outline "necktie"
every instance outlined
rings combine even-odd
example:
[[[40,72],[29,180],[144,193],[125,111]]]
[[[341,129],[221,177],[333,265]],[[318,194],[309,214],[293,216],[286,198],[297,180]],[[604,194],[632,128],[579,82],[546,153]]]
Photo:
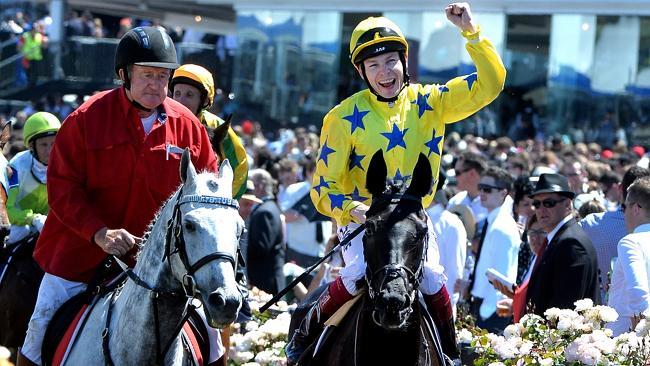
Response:
[[[471,292],[475,281],[477,268],[478,268],[478,264],[481,253],[483,243],[485,239],[488,225],[487,219],[484,219],[480,224],[482,228],[481,231],[477,248],[477,251],[474,263],[474,267],[471,277],[470,275],[469,291]]]

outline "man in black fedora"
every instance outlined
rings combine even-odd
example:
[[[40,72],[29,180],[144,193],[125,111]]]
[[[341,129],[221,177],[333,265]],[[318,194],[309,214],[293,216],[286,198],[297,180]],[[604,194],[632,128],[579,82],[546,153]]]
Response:
[[[575,301],[585,298],[591,298],[595,304],[599,303],[599,293],[597,257],[593,244],[574,218],[572,210],[572,199],[576,196],[570,189],[566,176],[558,174],[541,174],[535,189],[530,196],[533,200],[533,205],[536,209],[537,219],[547,233],[546,247],[541,257],[536,259],[540,263],[535,263],[526,294],[527,312],[543,315],[546,310],[553,307],[573,309]]]

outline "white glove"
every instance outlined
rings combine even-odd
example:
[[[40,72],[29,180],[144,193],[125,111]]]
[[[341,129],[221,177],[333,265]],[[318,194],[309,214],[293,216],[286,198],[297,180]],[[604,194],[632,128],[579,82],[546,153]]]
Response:
[[[33,218],[32,225],[33,226],[37,229],[39,233],[41,232],[47,217],[46,215],[39,214],[35,214]]]

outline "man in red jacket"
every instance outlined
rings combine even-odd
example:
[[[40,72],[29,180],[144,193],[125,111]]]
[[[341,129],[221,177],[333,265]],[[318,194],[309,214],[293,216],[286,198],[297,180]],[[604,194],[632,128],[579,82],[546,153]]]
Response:
[[[82,105],[65,120],[60,130],[50,158],[47,185],[50,212],[35,250],[34,257],[45,272],[18,365],[41,364],[40,350],[47,324],[58,307],[71,297],[83,291],[107,255],[118,256],[133,264],[134,245],[138,243],[158,209],[180,184],[179,167],[182,150],[189,147],[194,165],[200,170],[217,171],[217,164],[206,130],[188,109],[167,96],[168,84],[173,70],[179,67],[174,46],[169,36],[158,28],[138,27],[125,34],[118,45],[115,58],[115,71],[123,82],[122,87],[95,95]]]

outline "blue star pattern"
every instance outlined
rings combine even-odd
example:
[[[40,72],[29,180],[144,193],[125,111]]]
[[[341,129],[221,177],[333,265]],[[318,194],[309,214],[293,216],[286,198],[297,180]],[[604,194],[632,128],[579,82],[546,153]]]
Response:
[[[406,183],[411,177],[411,175],[402,176],[400,172],[399,167],[396,172],[396,175],[393,177],[393,181],[396,182],[402,182]]]
[[[343,194],[338,194],[328,193],[331,203],[331,209],[333,210],[336,208],[340,208],[338,209],[342,210],[343,203],[345,199],[345,195]]]
[[[317,191],[318,195],[322,194],[321,193],[321,188],[330,188],[329,183],[325,181],[325,180],[321,175],[320,177],[320,181],[318,185],[313,188],[313,189]]]
[[[381,133],[381,135],[385,137],[389,140],[388,145],[386,152],[390,151],[393,148],[400,146],[406,149],[406,144],[404,140],[405,135],[409,128],[404,129],[404,131],[399,130],[399,129],[395,123],[391,132],[389,133]]]
[[[439,146],[441,141],[443,137],[442,135],[436,137],[435,134],[436,132],[434,128],[431,140],[425,143],[425,146],[429,148],[429,153],[428,151],[427,157],[428,157],[433,153],[440,155],[440,148]]]
[[[327,140],[328,142],[327,138],[322,148],[321,152],[319,156],[319,159],[323,160],[323,161],[327,167],[328,163],[328,159],[329,155],[335,152],[337,152],[336,151],[328,146],[327,145]]]
[[[359,191],[358,187],[355,187],[353,191],[349,196],[349,198],[355,201],[359,201],[362,202],[367,200],[369,198],[367,197],[361,196]]]
[[[350,171],[357,167],[362,170],[364,170],[363,166],[361,164],[362,160],[364,159],[366,155],[357,155],[354,147],[351,152],[349,165],[349,169]]]
[[[418,93],[417,100],[412,101],[412,104],[417,104],[419,108],[418,109],[419,118],[421,118],[426,111],[432,111],[433,109],[427,102],[427,100],[430,95],[430,93],[424,94]]]
[[[470,92],[473,85],[473,83],[477,81],[477,73],[473,73],[468,75],[463,79],[466,81],[467,81]]]
[[[355,105],[354,108],[353,112],[351,115],[345,116],[343,118],[351,123],[351,133],[354,133],[357,128],[360,128],[365,130],[365,127],[363,123],[363,117],[371,111],[359,111],[357,105]]]

